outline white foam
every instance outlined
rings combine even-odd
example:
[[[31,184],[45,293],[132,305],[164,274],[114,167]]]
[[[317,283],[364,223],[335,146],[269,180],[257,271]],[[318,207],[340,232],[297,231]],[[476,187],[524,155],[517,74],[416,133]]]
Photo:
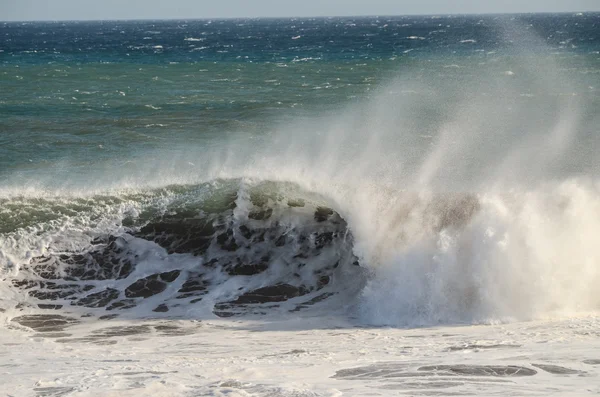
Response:
[[[296,319],[284,322],[224,321],[113,321],[83,324],[67,330],[74,342],[61,343],[21,330],[5,329],[0,335],[3,359],[11,368],[0,372],[3,391],[12,395],[67,392],[79,396],[139,396],[140,392],[157,396],[189,396],[198,395],[221,396],[363,396],[375,393],[389,395],[397,390],[417,394],[427,393],[492,395],[499,394],[557,394],[571,396],[595,395],[600,391],[595,380],[599,374],[598,365],[593,363],[600,353],[597,331],[599,324],[596,317],[583,317],[566,321],[551,321],[497,326],[443,327],[423,329],[354,328],[339,318]],[[465,366],[517,366],[526,368],[532,376],[457,376],[431,375],[422,367],[457,364]],[[127,327],[145,325],[150,332],[92,340],[114,343],[107,345],[75,340],[107,327]],[[533,364],[560,366],[575,373],[563,375],[549,373]],[[165,333],[154,331],[154,326],[178,327]],[[176,329],[187,331],[188,335],[175,335]]]

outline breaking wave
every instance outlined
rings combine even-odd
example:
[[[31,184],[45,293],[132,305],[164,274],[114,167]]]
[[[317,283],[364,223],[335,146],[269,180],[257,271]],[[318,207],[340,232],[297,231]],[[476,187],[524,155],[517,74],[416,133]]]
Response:
[[[2,240],[7,285],[20,291],[14,310],[30,308],[97,312],[100,318],[136,308],[136,314],[161,313],[180,315],[211,313],[223,317],[239,314],[263,313],[275,309],[297,312],[337,294],[358,293],[364,274],[352,252],[353,238],[344,220],[317,195],[305,193],[292,184],[259,183],[254,185],[240,179],[189,186],[175,186],[133,195],[79,198],[29,199],[22,198],[6,200],[4,205],[19,208],[21,227],[19,233],[8,233]],[[40,230],[39,217],[48,217]]]
[[[600,301],[595,285],[600,281],[597,266],[600,256],[596,246],[600,215],[599,186],[574,180],[530,191],[499,194],[457,194],[430,195],[398,192],[372,223],[376,228],[355,231],[331,200],[291,183],[239,180],[217,180],[199,185],[177,186],[112,196],[26,198],[18,197],[4,199],[3,224],[17,229],[1,237],[3,311],[12,315],[52,310],[109,319],[117,316],[220,317],[259,315],[348,314],[367,324],[407,325],[525,319],[557,313],[596,310]]]

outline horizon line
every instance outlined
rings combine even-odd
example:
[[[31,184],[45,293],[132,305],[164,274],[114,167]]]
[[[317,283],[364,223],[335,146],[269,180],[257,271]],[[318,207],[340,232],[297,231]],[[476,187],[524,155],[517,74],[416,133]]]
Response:
[[[537,15],[560,14],[573,14],[600,13],[600,10],[590,11],[544,11],[522,12],[487,12],[483,13],[477,12],[445,13],[435,13],[427,14],[416,13],[400,14],[375,14],[353,15],[331,15],[309,16],[279,16],[231,17],[195,17],[189,18],[179,17],[157,18],[118,18],[96,19],[46,19],[0,20],[0,23],[48,22],[114,22],[151,21],[197,21],[220,20],[239,20],[282,19],[317,19],[340,18],[364,18],[387,17],[438,17],[461,16],[486,16],[519,15]]]

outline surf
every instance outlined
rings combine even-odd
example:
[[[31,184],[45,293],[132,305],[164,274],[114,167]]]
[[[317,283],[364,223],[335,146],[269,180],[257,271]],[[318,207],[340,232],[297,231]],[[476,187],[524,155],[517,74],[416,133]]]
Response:
[[[482,55],[480,66],[429,71],[404,69],[374,93],[333,111],[275,120],[262,132],[237,131],[212,139],[209,145],[185,145],[141,151],[133,159],[108,160],[85,169],[65,161],[24,179],[18,172],[2,183],[3,229],[0,241],[3,296],[8,297],[5,313],[17,314],[41,311],[40,305],[102,317],[106,315],[196,317],[251,315],[300,316],[304,313],[347,315],[361,324],[405,326],[526,320],[598,310],[600,298],[594,287],[599,281],[600,186],[598,182],[597,139],[593,132],[597,99],[566,76],[559,60],[544,55],[545,45],[521,28],[502,29],[507,43],[516,35],[528,45],[511,47],[507,54]]]

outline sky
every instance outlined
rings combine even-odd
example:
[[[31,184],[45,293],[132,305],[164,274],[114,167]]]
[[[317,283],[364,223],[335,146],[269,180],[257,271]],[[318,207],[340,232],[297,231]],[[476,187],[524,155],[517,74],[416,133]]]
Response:
[[[0,20],[6,21],[37,20],[95,20],[118,19],[182,19],[247,17],[316,16],[438,14],[489,13],[553,12],[600,11],[600,0],[0,0]]]

